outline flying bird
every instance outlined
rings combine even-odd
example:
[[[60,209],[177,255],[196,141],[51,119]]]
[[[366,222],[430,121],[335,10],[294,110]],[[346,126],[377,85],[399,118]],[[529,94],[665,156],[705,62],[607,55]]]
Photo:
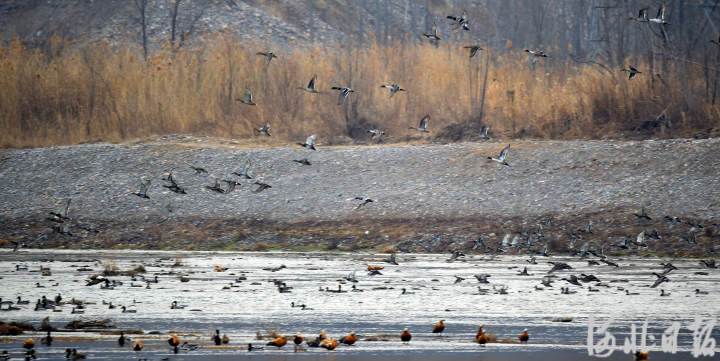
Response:
[[[151,180],[149,179],[140,184],[140,191],[131,193],[142,198],[150,199],[148,198],[150,197],[146,194],[151,184]]]
[[[215,178],[215,181],[213,185],[211,186],[207,186],[206,184],[205,188],[212,190],[219,193],[224,193],[224,191],[220,185],[220,180],[217,178]]]
[[[548,57],[547,54],[540,50],[533,50],[525,49],[524,51],[536,57]]]
[[[253,193],[259,193],[266,189],[271,188],[272,188],[271,186],[265,183],[256,181],[254,184],[258,185],[258,188],[253,191]]]
[[[49,212],[50,215],[54,217],[48,219],[60,223],[64,222],[64,220],[69,219],[68,214],[69,210],[69,206],[71,202],[71,198],[67,199],[64,205],[59,208],[57,212]]]
[[[652,18],[647,21],[660,24],[668,24],[666,21],[665,13],[666,7],[664,3],[663,3],[659,9],[655,18]]]
[[[430,116],[429,115],[425,115],[420,121],[418,126],[417,128],[411,127],[408,128],[417,130],[421,132],[429,132],[427,129],[427,123],[430,118]]]
[[[424,33],[423,36],[424,36],[432,41],[437,41],[441,39],[438,34],[437,27],[437,26],[434,21],[430,32],[431,33]]]
[[[245,164],[241,172],[233,172],[232,174],[243,178],[246,179],[252,179],[248,172],[251,165],[250,161],[251,160],[247,159]]]
[[[377,129],[373,129],[366,131],[371,134],[372,134],[372,139],[378,141],[380,141],[385,134],[385,132],[381,130]]]
[[[489,159],[497,162],[504,165],[509,166],[509,165],[505,160],[510,147],[510,145],[509,145],[502,149],[498,157],[499,158],[487,157]]]
[[[244,104],[251,105],[256,105],[256,104],[253,100],[253,96],[251,91],[248,88],[245,92],[243,97],[241,98],[237,98],[234,100],[239,101]]]
[[[308,84],[307,87],[298,87],[298,89],[300,89],[310,93],[321,93],[315,88],[315,84],[317,79],[317,75],[314,75]]]
[[[630,73],[629,74],[629,78],[627,79],[632,79],[635,75],[643,73],[632,66],[628,66],[628,67],[626,70],[625,68],[621,69],[621,71]]]
[[[316,137],[316,135],[314,134],[312,135],[311,135],[306,139],[305,143],[296,143],[301,146],[312,150],[316,150],[315,146],[314,148],[314,144]]]
[[[306,158],[304,158],[300,160],[293,160],[293,161],[303,165],[311,165],[311,162]]]
[[[172,184],[168,185],[163,185],[163,187],[167,188],[172,191],[179,194],[186,194],[186,192],[184,188],[180,187],[173,177],[171,173],[169,173],[166,179],[168,181]]]
[[[471,58],[475,56],[479,49],[480,50],[484,50],[483,48],[478,45],[471,45],[467,46],[464,46],[464,48],[469,49],[469,57]]]
[[[405,91],[405,89],[401,88],[398,84],[394,83],[392,84],[386,85],[382,85],[379,87],[390,89],[389,99],[390,98],[392,98],[395,93],[399,91]]]
[[[266,65],[270,64],[270,63],[273,58],[277,58],[277,56],[272,51],[268,51],[266,52],[257,52],[256,55],[264,56],[265,58],[265,63]]]
[[[258,134],[267,136],[271,136],[270,131],[271,127],[269,121],[267,121],[264,126],[255,129],[255,130]]]
[[[350,92],[354,92],[355,91],[348,87],[343,87],[333,86],[331,89],[340,91],[339,92],[338,99],[338,105],[342,105],[348,96]]]
[[[648,14],[647,13],[649,9],[650,8],[646,7],[639,10],[639,13],[637,17],[630,17],[627,19],[639,22],[649,22]]]

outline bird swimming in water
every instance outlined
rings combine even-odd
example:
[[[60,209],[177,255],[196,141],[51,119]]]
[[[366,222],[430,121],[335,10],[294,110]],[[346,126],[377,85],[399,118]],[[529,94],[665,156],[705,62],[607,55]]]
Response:
[[[340,339],[340,343],[348,345],[353,345],[357,340],[357,338],[354,331],[353,331],[348,334],[349,335],[344,336]]]

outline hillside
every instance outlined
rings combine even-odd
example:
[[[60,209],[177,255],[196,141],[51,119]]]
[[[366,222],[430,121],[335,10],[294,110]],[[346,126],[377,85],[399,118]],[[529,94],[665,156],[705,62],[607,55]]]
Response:
[[[85,145],[0,151],[0,176],[6,185],[0,191],[0,238],[25,241],[30,246],[110,247],[232,249],[320,247],[347,249],[393,246],[403,250],[440,251],[455,248],[470,248],[479,236],[493,246],[507,233],[526,232],[532,236],[541,225],[544,233],[542,242],[564,250],[572,233],[580,240],[612,245],[626,237],[633,240],[639,232],[657,230],[662,240],[652,241],[651,251],[714,251],[720,224],[720,182],[717,171],[720,154],[720,140],[602,141],[512,141],[506,167],[485,158],[496,155],[506,144],[497,142],[439,145],[398,145],[355,147],[324,147],[321,140],[316,152],[293,146],[274,148],[247,148],[238,142],[207,138],[174,136],[134,143]],[[71,198],[69,236],[53,232],[48,212],[57,210],[66,198]],[[205,188],[216,178],[238,180],[241,184],[230,194],[219,194]],[[170,192],[161,178],[168,170],[188,194],[182,195]],[[135,196],[141,179],[150,179],[149,200]],[[249,158],[251,180],[242,180],[230,173],[239,171]],[[699,244],[689,248],[681,239],[688,239],[692,230]],[[254,194],[256,179],[273,187]],[[368,197],[374,201],[361,207],[354,197]],[[644,206],[652,220],[634,217]],[[196,174],[189,165],[205,168],[210,174]],[[293,161],[306,158],[313,164],[305,166]],[[679,217],[680,222],[668,221],[665,216]]]

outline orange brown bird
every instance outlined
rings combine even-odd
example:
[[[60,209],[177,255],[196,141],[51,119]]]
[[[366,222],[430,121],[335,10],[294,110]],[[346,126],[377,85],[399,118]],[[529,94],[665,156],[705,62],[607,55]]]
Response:
[[[529,339],[528,329],[524,329],[521,335],[519,336],[519,340],[524,343],[528,341]]]
[[[141,341],[135,341],[133,344],[133,350],[136,351],[141,351],[143,349],[143,345]]]
[[[377,270],[381,270],[385,267],[382,266],[376,265],[368,265],[367,270],[370,271]]]
[[[400,337],[402,342],[408,342],[411,340],[412,336],[410,332],[409,332],[407,328],[404,328],[403,332],[402,332]]]
[[[300,345],[303,341],[304,340],[300,333],[301,332],[297,332],[295,336],[293,341],[295,345]]]
[[[28,339],[26,340],[25,340],[22,347],[28,350],[34,349],[35,343],[33,339]]]
[[[347,336],[345,336],[340,339],[340,343],[342,343],[348,345],[353,345],[357,340],[357,338],[354,331],[350,332]]]
[[[337,341],[333,339],[325,339],[320,343],[320,347],[326,348],[328,350],[333,350],[339,345],[338,341]]]
[[[214,271],[218,272],[222,272],[227,270],[229,268],[220,266],[215,266],[214,269]]]
[[[173,334],[168,340],[169,345],[173,347],[173,352],[177,354],[178,352],[178,347],[180,343],[179,336],[178,338],[177,334]]]
[[[649,353],[647,352],[642,352],[638,350],[638,351],[635,352],[634,356],[634,360],[639,361],[644,360],[648,360]]]
[[[479,344],[484,345],[487,343],[488,339],[487,335],[484,332],[482,328],[484,326],[482,325],[483,324],[479,325],[478,330],[476,336],[476,340]]]
[[[281,336],[277,338],[276,338],[270,342],[269,342],[265,345],[271,346],[282,347],[287,343],[287,339],[285,336]]]
[[[434,327],[432,331],[432,333],[441,333],[444,331],[445,327],[444,323],[444,319],[441,319]]]

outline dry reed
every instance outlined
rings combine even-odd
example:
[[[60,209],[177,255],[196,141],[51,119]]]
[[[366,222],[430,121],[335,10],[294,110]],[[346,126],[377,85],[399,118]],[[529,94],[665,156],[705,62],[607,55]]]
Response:
[[[339,144],[368,139],[366,130],[374,126],[385,130],[393,142],[422,138],[408,128],[430,113],[430,137],[457,138],[447,132],[464,129],[463,138],[471,137],[483,125],[490,125],[494,136],[557,139],[621,136],[631,133],[664,137],[687,136],[719,125],[718,104],[713,105],[705,94],[703,69],[669,62],[664,75],[641,74],[631,80],[618,69],[606,70],[597,66],[572,63],[571,59],[542,58],[533,66],[521,49],[503,49],[500,56],[487,49],[470,59],[461,44],[419,44],[399,43],[393,46],[372,45],[360,47],[321,45],[312,48],[274,49],[279,56],[268,65],[254,53],[266,47],[219,34],[205,39],[200,47],[173,49],[167,46],[150,54],[145,62],[137,46],[103,43],[80,45],[61,39],[51,39],[44,48],[30,48],[15,40],[0,48],[0,147],[30,147],[82,143],[96,140],[117,141],[163,134],[188,133],[234,138],[256,137],[257,143],[302,141],[310,133],[317,133],[319,144]],[[329,88],[336,85],[355,88],[345,105],[337,105],[337,93]],[[388,98],[388,91],[378,85],[394,81],[409,90]],[[253,134],[253,129],[269,121],[274,135],[269,140]],[[323,94],[308,94],[296,88],[305,86],[314,74],[318,75],[317,87]],[[258,106],[249,106],[233,100],[251,88]],[[488,72],[484,103],[482,96],[484,71]],[[639,69],[648,69],[647,63],[634,62]]]

